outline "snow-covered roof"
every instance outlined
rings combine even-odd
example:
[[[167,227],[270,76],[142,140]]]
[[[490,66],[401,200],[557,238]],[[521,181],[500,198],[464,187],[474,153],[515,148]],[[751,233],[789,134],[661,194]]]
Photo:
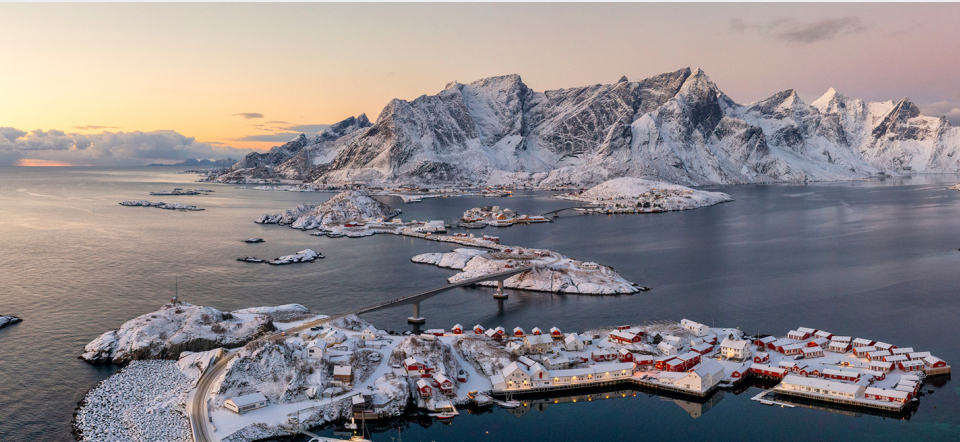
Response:
[[[866,387],[864,393],[871,396],[877,396],[893,398],[904,400],[908,399],[908,392],[872,387]]]
[[[445,383],[450,382],[452,383],[447,377],[442,374],[438,374],[434,376],[434,379],[441,385]]]
[[[783,384],[803,386],[835,392],[840,392],[855,395],[859,393],[863,387],[856,385],[816,378],[811,378],[792,375],[786,375],[782,382]]]
[[[425,365],[425,364],[421,358],[415,356],[413,357],[409,357],[404,360],[404,364],[407,366],[410,366],[418,364]]]
[[[710,359],[703,359],[701,363],[696,366],[693,371],[702,378],[706,376],[715,376],[720,373],[724,373],[724,369],[722,365],[714,360]]]
[[[804,327],[798,327],[796,330],[799,332],[805,333],[812,334],[816,333],[817,330],[815,329]]]
[[[806,347],[802,349],[802,353],[806,354],[821,353],[822,349],[818,347]]]
[[[352,371],[352,367],[349,365],[339,365],[334,367],[333,373],[335,376],[340,375],[348,376],[350,375]]]
[[[831,341],[851,343],[851,337],[849,336],[834,336]]]
[[[566,363],[570,363],[570,359],[566,356],[564,355],[560,355],[558,356],[552,357],[547,359],[546,362],[547,363],[551,365]]]
[[[894,354],[906,354],[913,353],[914,349],[911,347],[902,347],[900,348],[896,348],[890,351]]]
[[[566,335],[565,339],[565,343],[569,344],[575,341],[579,341],[578,337],[575,333],[571,333]]]
[[[878,351],[869,352],[868,355],[871,359],[875,357],[880,357],[889,356],[892,354],[887,350],[876,350]]]
[[[850,377],[859,377],[860,373],[859,372],[843,370],[835,369],[825,369],[821,372],[825,375],[837,376]]]
[[[590,368],[594,370],[595,373],[604,372],[621,371],[625,370],[632,371],[634,367],[634,363],[604,363],[598,364],[590,365]]]
[[[875,367],[889,369],[891,368],[893,364],[892,362],[878,361],[871,361],[870,363],[870,367]]]
[[[517,363],[518,362],[528,367],[529,367],[533,366],[536,362],[526,356],[521,356],[517,359]]]
[[[526,342],[530,345],[546,344],[550,344],[553,342],[552,338],[546,335],[529,335],[524,338],[525,342]]]
[[[425,380],[423,379],[419,379],[416,384],[418,387],[418,388],[422,389],[425,387],[430,387],[429,383]]]
[[[728,337],[721,342],[721,349],[726,348],[734,349],[742,351],[748,347],[750,341],[742,340],[733,340]]]
[[[238,407],[242,407],[260,402],[266,401],[267,399],[264,395],[258,392],[258,393],[249,394],[235,397],[228,399],[232,402]]]
[[[625,330],[621,331],[621,330],[610,332],[609,337],[616,337],[625,340],[632,341],[637,335],[629,332]]]
[[[923,363],[924,362],[931,366],[941,362],[945,362],[943,360],[937,357],[933,356],[928,356],[924,358],[923,359]]]
[[[362,394],[359,394],[352,396],[351,400],[352,404],[357,405],[363,404],[366,402]]]
[[[857,338],[853,340],[854,345],[855,344],[862,344],[866,346],[872,345],[873,341],[868,339],[862,338]]]

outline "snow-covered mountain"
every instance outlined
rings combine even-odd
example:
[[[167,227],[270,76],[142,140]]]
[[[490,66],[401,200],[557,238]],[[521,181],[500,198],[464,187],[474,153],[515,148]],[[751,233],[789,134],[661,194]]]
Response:
[[[845,97],[832,89],[811,104],[805,104],[792,89],[745,106],[730,100],[702,71],[688,68],[638,81],[621,78],[617,83],[541,92],[532,91],[515,75],[487,78],[469,84],[451,83],[442,92],[410,101],[392,99],[372,125],[364,115],[349,118],[311,137],[303,135],[264,154],[250,154],[218,179],[222,181],[240,181],[250,178],[281,178],[327,184],[359,182],[432,184],[447,183],[518,183],[542,185],[574,184],[590,185],[619,177],[641,177],[691,185],[850,179],[883,173],[960,172],[960,129],[951,127],[945,118],[926,117],[906,98],[898,102],[871,103]]]

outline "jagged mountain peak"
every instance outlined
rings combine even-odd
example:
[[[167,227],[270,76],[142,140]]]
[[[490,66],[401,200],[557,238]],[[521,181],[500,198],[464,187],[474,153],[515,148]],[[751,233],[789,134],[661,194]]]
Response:
[[[917,118],[921,112],[909,99],[879,103],[846,98],[832,88],[808,106],[792,88],[750,105],[739,105],[724,94],[702,69],[689,67],[631,82],[625,75],[618,82],[538,92],[530,90],[517,74],[488,77],[467,83],[452,82],[442,91],[410,101],[395,99],[388,103],[372,126],[363,114],[333,125],[320,142],[302,137],[271,150],[270,154],[251,154],[222,180],[281,177],[331,184],[349,182],[388,183],[591,184],[617,177],[652,177],[677,183],[698,184],[850,179],[869,176],[880,171],[960,171],[960,131],[935,118]],[[293,157],[298,145],[316,144]]]

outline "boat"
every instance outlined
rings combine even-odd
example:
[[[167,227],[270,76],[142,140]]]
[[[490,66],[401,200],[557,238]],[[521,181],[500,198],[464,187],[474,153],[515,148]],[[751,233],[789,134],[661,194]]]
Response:
[[[500,407],[510,409],[519,407],[522,404],[518,401],[514,400],[509,400],[505,401],[499,403]]]
[[[350,422],[344,425],[345,428],[351,430],[356,430],[358,427],[353,417],[351,417]]]
[[[447,419],[451,419],[457,416],[459,414],[455,412],[443,412],[441,413],[436,413],[431,415],[435,417],[438,419],[446,420]]]
[[[248,239],[247,239],[243,242],[250,243],[261,243],[266,241],[262,238],[250,238]]]

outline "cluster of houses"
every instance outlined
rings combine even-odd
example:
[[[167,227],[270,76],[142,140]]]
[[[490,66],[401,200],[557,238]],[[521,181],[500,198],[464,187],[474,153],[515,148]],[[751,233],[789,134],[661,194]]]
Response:
[[[841,354],[852,353],[856,358],[865,359],[869,364],[870,370],[882,373],[889,373],[894,370],[906,372],[924,372],[928,374],[938,374],[949,371],[949,366],[943,360],[932,355],[928,352],[916,352],[912,347],[900,348],[892,344],[861,338],[853,339],[849,336],[837,336],[825,331],[801,327],[789,332],[786,338],[777,338],[770,336],[758,339],[753,343],[759,348],[778,352],[785,356],[800,356],[804,359],[813,359],[825,357],[825,351]]]
[[[463,223],[476,225],[480,224],[497,227],[505,227],[517,224],[545,222],[550,221],[542,216],[520,215],[513,211],[507,208],[502,209],[498,206],[477,207],[466,211],[461,219]]]

